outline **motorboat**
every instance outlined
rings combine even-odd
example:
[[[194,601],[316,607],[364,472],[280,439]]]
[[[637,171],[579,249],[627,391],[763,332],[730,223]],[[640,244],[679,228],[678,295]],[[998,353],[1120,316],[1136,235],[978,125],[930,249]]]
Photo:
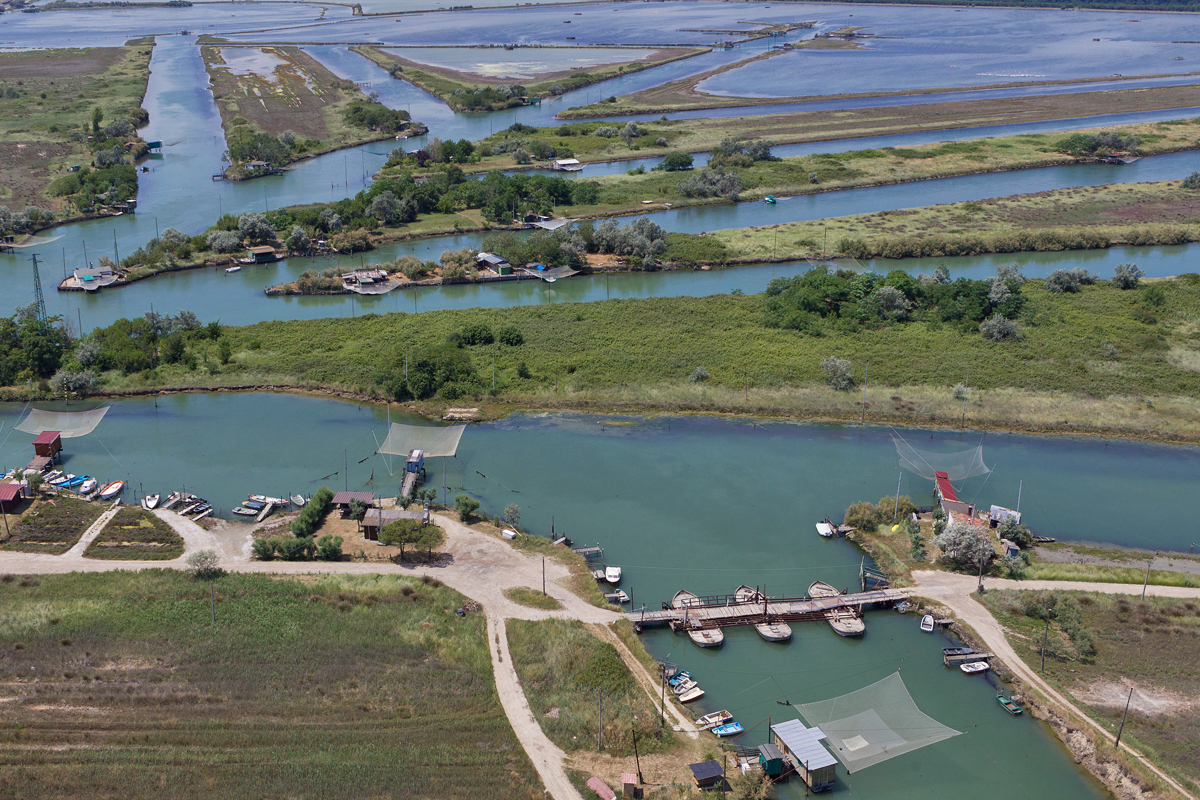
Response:
[[[678,672],[668,680],[668,684],[673,687],[674,687],[692,678],[692,673],[689,671],[681,671]]]
[[[786,622],[780,621],[773,622],[762,622],[754,625],[755,630],[764,640],[772,642],[782,642],[790,640],[792,636],[792,630]]]
[[[248,499],[265,504],[270,503],[276,505],[287,505],[289,501],[283,498],[278,498],[255,494],[248,495]]]
[[[996,698],[998,702],[1010,715],[1017,716],[1023,714],[1023,709],[1013,701],[1007,697],[1001,694],[997,694]]]
[[[69,474],[62,474],[57,478],[50,481],[51,485],[58,487],[65,487],[68,483],[76,478],[76,475],[67,473]]]
[[[835,531],[832,525],[824,522],[820,522],[815,524],[816,529],[819,535],[826,538],[831,538],[835,536]]]
[[[745,731],[741,723],[734,721],[713,728],[712,731],[716,736],[724,738],[739,735]]]
[[[153,494],[144,497],[142,503],[143,507],[148,510],[154,510],[158,506],[160,498],[160,494]]]
[[[234,265],[236,266],[229,267],[225,269],[225,273],[228,274],[239,272],[242,268],[240,265]]]
[[[85,482],[91,479],[89,476],[77,476],[71,475],[67,481],[60,485],[70,489],[75,489]]]
[[[247,500],[242,503],[242,506],[246,508],[251,509],[256,513],[265,507],[266,503],[254,500]]]
[[[608,583],[615,584],[619,583],[622,578],[622,571],[620,567],[610,566],[605,568],[605,578]]]
[[[720,628],[704,629],[695,628],[688,631],[689,638],[697,645],[701,647],[713,647],[722,645],[724,640],[723,632]]]
[[[617,589],[612,595],[619,604],[630,603],[630,596],[622,589]]]
[[[307,502],[306,498],[299,494],[295,494],[290,497],[292,504],[299,508],[305,506]]]
[[[78,492],[83,495],[89,495],[96,489],[98,482],[94,479],[88,479],[78,486]]]
[[[680,703],[686,703],[691,702],[704,696],[705,692],[697,686],[684,694],[677,697]]]
[[[698,682],[691,679],[687,679],[672,688],[673,693],[677,695],[682,695],[694,688],[698,686]]]
[[[977,661],[962,664],[960,668],[963,673],[970,675],[976,674],[988,671],[990,669],[990,665],[984,661]]]
[[[703,716],[695,720],[696,726],[703,730],[723,725],[733,721],[733,714],[727,710],[721,710]]]
[[[100,500],[106,500],[111,499],[117,496],[123,491],[124,485],[123,481],[118,480],[110,483],[103,488],[98,495]]]
[[[927,633],[932,633],[934,629],[935,623],[934,617],[928,614],[923,616],[920,622],[920,631]]]
[[[252,508],[245,506],[239,506],[232,509],[233,514],[241,516],[254,517],[258,515],[258,511]]]
[[[50,472],[43,476],[43,479],[45,482],[53,484],[57,480],[63,477],[63,473],[58,470]]]

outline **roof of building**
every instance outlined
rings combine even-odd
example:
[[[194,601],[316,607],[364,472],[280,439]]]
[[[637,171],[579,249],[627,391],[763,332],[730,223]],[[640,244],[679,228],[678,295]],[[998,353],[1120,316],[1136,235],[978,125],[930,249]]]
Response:
[[[482,261],[489,264],[497,265],[510,263],[506,259],[498,255],[486,252],[480,252],[477,257],[477,261]]]
[[[61,434],[59,431],[42,431],[33,442],[33,444],[51,444],[60,438]]]
[[[944,499],[951,500],[957,500],[958,498],[946,472],[935,472],[935,477],[940,494]]]
[[[593,776],[587,780],[586,785],[599,797],[603,800],[615,800],[616,796],[610,787],[599,777]]]
[[[772,725],[771,729],[784,744],[795,759],[809,771],[836,764],[836,760],[829,750],[820,744],[820,740],[826,737],[819,727],[808,728],[798,719]]]
[[[723,776],[724,771],[720,762],[713,760],[708,761],[695,764],[690,764],[689,767],[693,774],[695,780],[700,781],[711,780]]]
[[[783,758],[782,752],[772,743],[766,743],[758,746],[758,750],[763,758],[767,760],[779,760]]]
[[[0,500],[5,502],[14,500],[19,494],[22,486],[18,484],[4,483],[6,484],[0,484]]]
[[[621,777],[621,782],[623,785],[628,784],[636,785],[638,782],[636,773],[623,773]]]
[[[363,520],[363,526],[381,527],[401,519],[423,520],[423,511],[411,511],[396,509],[369,509]]]
[[[262,245],[258,246],[251,246],[248,248],[249,252],[256,254],[274,253],[274,247],[269,245]]]
[[[556,159],[554,163],[560,165],[575,165],[580,163],[578,159],[572,158],[565,158],[561,159]]]
[[[555,218],[536,221],[531,224],[535,227],[550,231],[556,230],[573,222],[574,220],[566,218]]]
[[[375,494],[371,492],[342,491],[336,493],[331,501],[333,505],[344,505],[349,503],[351,499],[359,499],[368,503],[373,503],[376,498]]]

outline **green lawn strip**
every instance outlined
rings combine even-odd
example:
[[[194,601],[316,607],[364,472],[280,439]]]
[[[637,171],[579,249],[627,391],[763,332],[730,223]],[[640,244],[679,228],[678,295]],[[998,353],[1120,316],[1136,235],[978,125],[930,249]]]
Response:
[[[584,750],[593,751],[597,749],[597,713],[602,698],[604,752],[613,755],[633,755],[631,728],[636,729],[639,753],[663,752],[673,744],[670,732],[659,734],[659,715],[613,646],[600,640],[577,621],[553,620],[534,621],[508,620],[507,625],[510,652],[532,711],[547,736],[566,751]]]
[[[545,595],[539,590],[523,587],[504,589],[504,596],[514,602],[527,607],[549,610],[562,609],[562,604],[557,600],[549,595]]]
[[[70,549],[107,508],[104,504],[86,501],[63,494],[51,498],[42,499],[27,511],[11,529],[11,536],[1,547],[5,550],[41,553],[57,555]]]
[[[1200,732],[1200,713],[1190,701],[1200,689],[1200,602],[1152,596],[1143,601],[1130,597],[1078,592],[991,591],[979,598],[1008,631],[1008,641],[1027,664],[1040,671],[1043,638],[1048,642],[1044,677],[1057,688],[1068,693],[1086,712],[1116,735],[1130,686],[1136,684],[1135,703],[1126,721],[1124,736],[1161,767],[1193,788],[1200,777],[1200,755],[1193,746]],[[1064,629],[1074,617],[1095,646],[1095,655],[1084,655]],[[1037,597],[1055,596],[1058,607],[1047,631],[1043,615],[1035,610],[1032,618],[1026,611]],[[1160,705],[1157,711],[1136,704],[1147,694]]]
[[[292,577],[234,574],[216,580],[216,623],[212,622],[209,586],[171,569],[132,573],[74,574],[0,583],[0,678],[7,682],[36,673],[38,693],[8,683],[19,700],[6,704],[3,742],[21,742],[21,749],[0,749],[0,782],[16,796],[41,795],[49,782],[61,796],[182,797],[492,797],[541,798],[541,783],[514,735],[495,694],[482,614],[455,615],[466,599],[438,583],[401,576]],[[88,709],[103,708],[103,723]],[[27,747],[41,753],[30,763]]]
[[[83,553],[85,557],[104,559],[135,560],[171,560],[183,554],[184,542],[167,524],[152,513],[138,506],[125,506],[120,509]]]

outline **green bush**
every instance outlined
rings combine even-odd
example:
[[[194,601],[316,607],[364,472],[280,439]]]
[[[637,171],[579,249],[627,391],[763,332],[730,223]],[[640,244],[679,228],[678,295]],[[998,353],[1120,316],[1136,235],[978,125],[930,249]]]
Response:
[[[343,538],[326,534],[320,537],[317,541],[316,558],[324,561],[340,561],[342,558],[342,552]]]
[[[481,503],[468,495],[464,494],[455,495],[455,505],[461,521],[467,522],[476,511],[481,507]]]
[[[290,528],[294,536],[298,539],[309,539],[311,545],[311,537],[330,508],[334,493],[327,487],[321,487],[312,498],[302,509],[297,519],[292,522]],[[286,552],[283,557],[287,558]]]
[[[274,539],[254,539],[252,546],[252,551],[255,558],[262,561],[269,561],[274,559],[276,555],[278,540]]]

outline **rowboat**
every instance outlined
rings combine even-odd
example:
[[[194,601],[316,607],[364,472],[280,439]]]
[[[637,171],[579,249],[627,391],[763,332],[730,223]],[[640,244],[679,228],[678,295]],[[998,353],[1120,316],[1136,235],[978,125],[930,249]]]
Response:
[[[724,638],[723,631],[719,628],[712,629],[692,629],[688,631],[689,638],[697,645],[701,647],[713,647],[723,645]]]
[[[990,670],[990,665],[984,661],[978,661],[976,662],[965,663],[960,666],[961,671],[968,675],[981,673]]]
[[[704,691],[697,686],[686,693],[677,697],[678,700],[682,703],[686,703],[691,702],[701,697],[705,694]]]
[[[610,566],[605,568],[605,578],[608,583],[615,584],[620,582],[622,578],[622,571],[620,567]]]
[[[196,515],[192,519],[199,519],[204,516],[211,514],[213,510],[210,504],[204,502],[192,509],[192,513]]]
[[[828,612],[827,619],[832,629],[841,636],[848,637],[859,636],[865,634],[865,623],[848,608],[840,608]]]
[[[689,671],[681,671],[678,672],[668,680],[668,684],[673,687],[674,687],[688,680],[692,677],[692,673]]]
[[[822,581],[817,581],[810,585],[808,592],[809,597],[813,599],[828,597],[838,597],[842,592],[836,588]]]
[[[243,502],[242,506],[246,508],[251,509],[256,513],[265,507],[266,503],[253,500],[248,500]]]
[[[689,607],[695,607],[703,605],[698,596],[691,592],[684,590],[679,590],[673,597],[671,603],[671,607],[677,609],[683,609]]]
[[[717,737],[729,737],[739,735],[745,731],[741,723],[735,721],[715,727],[711,730]]]
[[[118,480],[110,483],[103,488],[99,494],[99,499],[103,500],[107,500],[115,497],[123,491],[124,485],[123,481]]]
[[[57,478],[49,481],[53,485],[57,487],[61,487],[65,486],[76,477],[74,474],[64,474]]]
[[[225,269],[226,274],[235,273],[241,270],[243,268],[240,266],[233,266]]]
[[[78,486],[78,493],[85,495],[91,494],[96,488],[98,484],[95,479],[88,479]]]
[[[761,603],[764,599],[762,593],[755,589],[743,584],[735,589],[734,594],[735,598],[738,602],[751,603]]]
[[[53,484],[57,480],[63,477],[63,473],[59,470],[55,470],[43,476],[43,479],[45,482]]]
[[[927,633],[933,633],[935,621],[933,616],[928,614],[923,616],[920,622],[920,631]]]
[[[959,646],[957,647],[942,648],[943,656],[953,656],[968,655],[975,652],[971,647]]]
[[[673,693],[677,695],[682,695],[690,691],[698,686],[698,682],[691,679],[687,679],[672,688]]]
[[[178,513],[182,516],[186,516],[191,513],[203,504],[199,502],[192,502],[184,508]]]
[[[1023,713],[1023,709],[1009,698],[999,693],[996,697],[999,704],[1009,713],[1014,716],[1020,715]]]
[[[292,504],[299,508],[307,504],[307,500],[301,495],[297,494],[290,497]]]
[[[238,515],[252,517],[257,515],[258,511],[252,508],[244,506],[240,506],[232,509],[232,513]]]
[[[247,496],[249,500],[265,504],[270,503],[277,505],[287,505],[289,501],[283,498],[278,498],[255,494]]]
[[[756,631],[764,640],[774,642],[781,642],[790,640],[792,636],[792,631],[790,627],[786,622],[777,621],[775,622],[764,622],[755,624],[754,627]]]
[[[696,726],[702,730],[722,725],[733,721],[733,715],[727,710],[721,710],[703,716],[695,720]]]
[[[83,475],[85,476],[70,476],[68,480],[60,485],[74,489],[90,479],[89,476]]]
[[[622,589],[617,589],[613,594],[613,595],[619,604],[629,603],[630,599],[629,595]]]
[[[158,506],[160,498],[159,494],[152,494],[154,495],[144,496],[142,503],[143,507],[148,510],[153,510]]]

